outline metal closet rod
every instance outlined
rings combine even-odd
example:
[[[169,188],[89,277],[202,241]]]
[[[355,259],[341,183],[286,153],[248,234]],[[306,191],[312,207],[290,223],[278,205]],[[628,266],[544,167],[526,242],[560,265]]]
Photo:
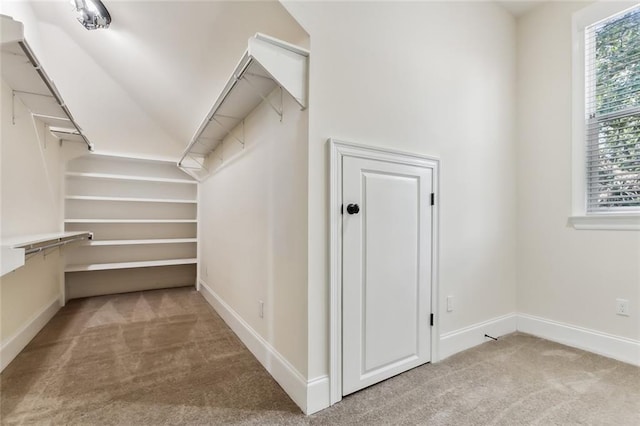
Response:
[[[93,239],[93,234],[90,232],[81,234],[67,237],[60,237],[45,241],[44,242],[28,244],[20,246],[16,246],[16,248],[25,248],[25,255],[35,254],[49,249],[65,245],[72,242],[82,240],[88,239],[89,240]]]
[[[74,126],[86,144],[89,151],[93,151],[93,146],[84,134],[67,107],[62,100],[60,95],[50,79],[44,71],[42,67],[28,45],[23,41],[19,41],[18,43],[29,60],[55,99],[58,104]]]

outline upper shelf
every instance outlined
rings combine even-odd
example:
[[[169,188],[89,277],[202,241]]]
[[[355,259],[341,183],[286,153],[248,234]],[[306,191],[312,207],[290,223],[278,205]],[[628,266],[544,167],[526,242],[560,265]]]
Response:
[[[23,24],[5,15],[0,15],[1,41],[0,45],[2,66],[1,68],[2,78],[11,88],[35,117],[53,127],[54,133],[59,139],[82,141],[92,150],[92,145],[74,119],[53,82],[46,73],[25,39],[24,35]]]
[[[307,106],[308,51],[280,40],[259,33],[248,40],[248,48],[238,64],[218,98],[189,143],[178,163],[179,167],[199,181],[205,178],[208,173],[204,165],[205,159],[217,146],[238,125],[263,101],[270,101],[266,98],[276,87],[280,87],[290,95],[304,110]],[[271,105],[281,117],[283,110]]]

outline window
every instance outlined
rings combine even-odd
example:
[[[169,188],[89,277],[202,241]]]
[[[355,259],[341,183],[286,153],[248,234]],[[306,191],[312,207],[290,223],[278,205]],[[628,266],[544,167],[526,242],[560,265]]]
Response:
[[[585,79],[586,85],[585,108],[586,112],[587,212],[640,211],[640,6],[622,14],[587,27],[585,31]]]
[[[640,4],[624,10],[614,10],[621,7],[614,4],[597,3],[574,15],[574,174],[574,216],[597,218],[607,217],[611,225],[611,218],[620,218],[633,226],[628,227],[617,225],[603,228],[608,229],[640,229]]]

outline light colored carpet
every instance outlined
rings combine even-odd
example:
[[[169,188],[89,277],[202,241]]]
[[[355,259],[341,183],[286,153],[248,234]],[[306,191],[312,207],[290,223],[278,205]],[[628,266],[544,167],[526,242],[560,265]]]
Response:
[[[640,425],[640,368],[635,367],[523,334],[514,334],[453,356],[440,363],[420,367],[347,397],[340,404],[306,418],[197,292],[190,289],[172,289],[100,297],[70,301],[0,376],[2,424],[111,424],[134,425],[189,424],[328,424],[528,425],[573,424]]]

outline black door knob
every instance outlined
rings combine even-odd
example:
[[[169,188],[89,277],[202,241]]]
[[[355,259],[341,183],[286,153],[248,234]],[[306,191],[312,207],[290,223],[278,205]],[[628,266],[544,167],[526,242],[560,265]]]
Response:
[[[348,204],[347,208],[347,212],[350,214],[358,214],[360,210],[358,204]]]

